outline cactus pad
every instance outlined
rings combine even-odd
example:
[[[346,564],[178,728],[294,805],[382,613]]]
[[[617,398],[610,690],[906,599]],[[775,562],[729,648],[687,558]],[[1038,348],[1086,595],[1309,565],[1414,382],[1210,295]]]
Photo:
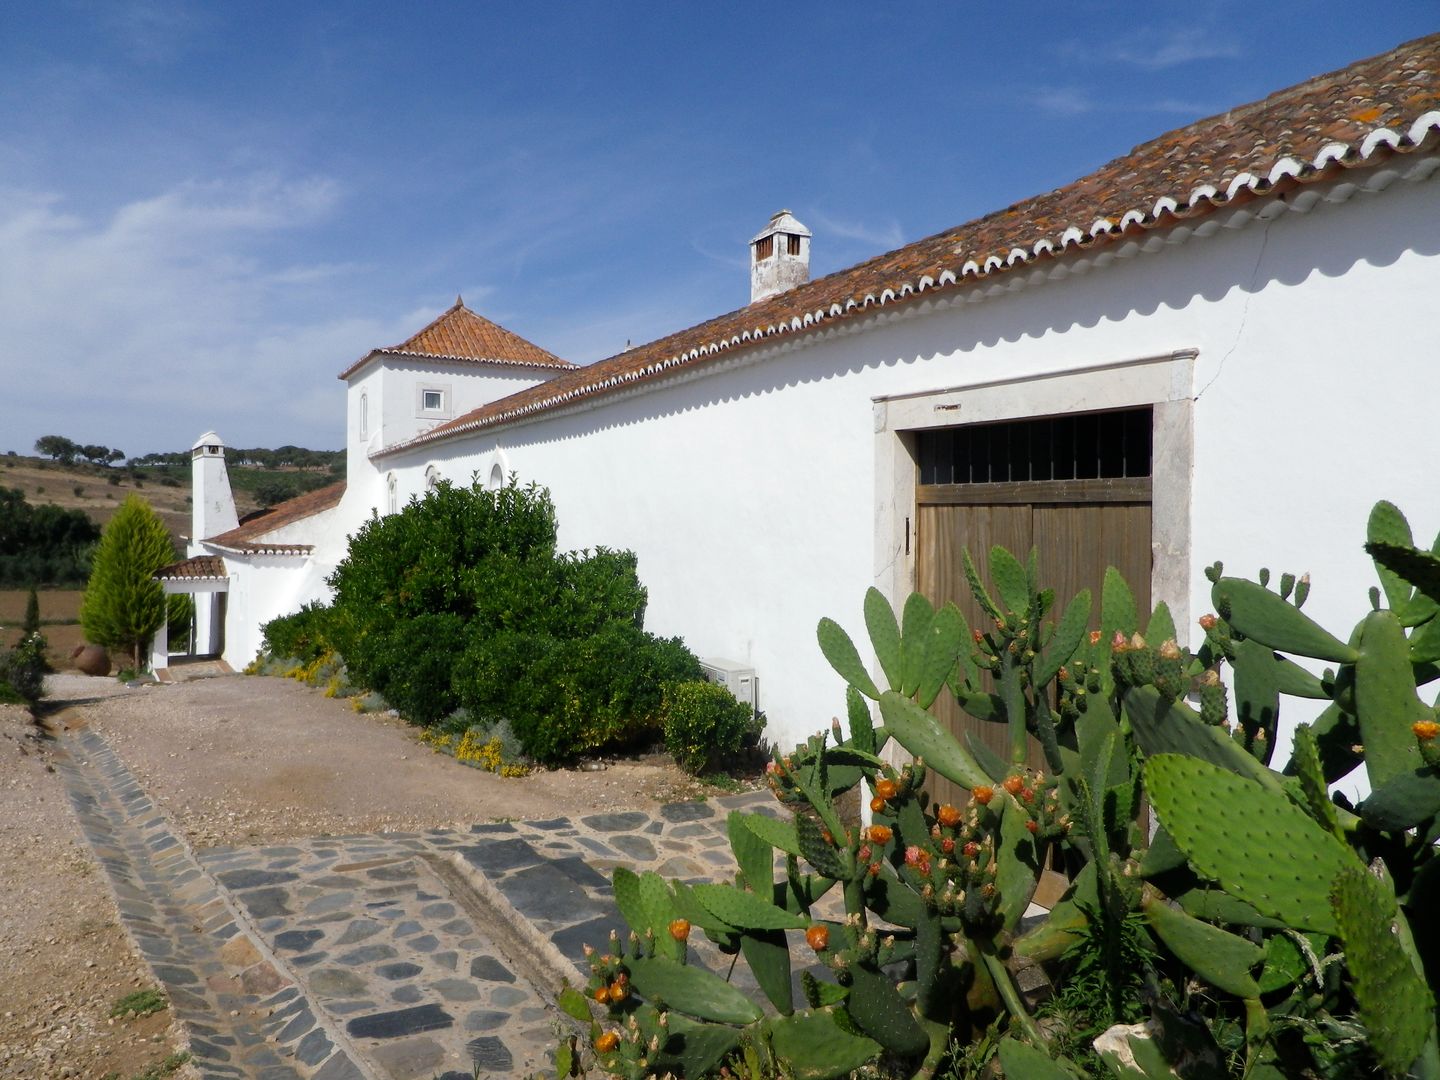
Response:
[[[1360,628],[1360,656],[1354,666],[1355,710],[1365,751],[1365,765],[1372,789],[1379,790],[1393,778],[1422,765],[1417,743],[1410,727],[1415,721],[1433,719],[1433,712],[1417,697],[1407,638],[1395,612],[1383,610],[1368,614]]]
[[[852,686],[871,699],[878,699],[880,694],[864,665],[850,637],[839,624],[828,618],[822,618],[817,627],[817,639],[822,652],[834,670]]]
[[[703,883],[692,886],[692,890],[703,906],[727,924],[747,930],[805,929],[809,924],[809,920],[778,907],[768,900],[728,885]]]
[[[1147,756],[1170,753],[1182,754],[1206,761],[1278,791],[1281,783],[1274,774],[1242,749],[1219,728],[1205,724],[1194,711],[1179,703],[1167,701],[1152,687],[1137,687],[1125,693],[1124,704],[1136,741]]]
[[[636,958],[629,963],[631,982],[637,992],[653,1003],[662,1002],[668,1007],[700,1019],[729,1024],[743,1025],[762,1019],[763,1013],[745,994],[713,973],[694,966],[685,966],[663,957]]]
[[[1253,582],[1226,577],[1218,580],[1212,588],[1212,599],[1217,609],[1236,631],[1275,650],[1344,663],[1353,663],[1358,655],[1355,648],[1339,640],[1278,595]]]
[[[1360,806],[1361,817],[1368,824],[1383,830],[1403,831],[1414,827],[1440,814],[1440,772],[1429,766],[1396,775],[1381,788],[1373,792]]]
[[[1322,828],[1282,793],[1269,790],[1211,763],[1171,753],[1152,756],[1146,764],[1147,788],[1160,821],[1197,871],[1261,913],[1299,929],[1333,933],[1335,924],[1329,900],[1330,885],[1342,870],[1359,864],[1351,850]]]
[[[771,1046],[777,1058],[785,1062],[796,1080],[832,1080],[849,1074],[880,1055],[882,1047],[870,1038],[854,1033],[837,1022],[834,1007],[802,1013],[774,1021],[769,1026]]]
[[[1169,950],[1203,980],[1240,998],[1258,998],[1261,990],[1249,971],[1264,959],[1266,953],[1249,941],[1171,908],[1152,893],[1142,903],[1143,912],[1151,928]]]
[[[914,756],[923,759],[928,767],[953,782],[967,788],[989,785],[990,779],[970,754],[963,749],[955,738],[932,717],[912,701],[892,691],[880,696],[880,707],[888,732]]]
[[[867,631],[883,672],[890,688],[899,690],[902,679],[902,645],[901,632],[890,604],[881,592],[873,586],[867,590],[864,601],[864,613]]]
[[[1404,1074],[1435,1034],[1434,997],[1403,948],[1395,924],[1398,914],[1392,889],[1357,864],[1337,877],[1330,894],[1336,923],[1344,944],[1346,960],[1360,1017],[1369,1031],[1371,1046],[1382,1064],[1389,1072]]]

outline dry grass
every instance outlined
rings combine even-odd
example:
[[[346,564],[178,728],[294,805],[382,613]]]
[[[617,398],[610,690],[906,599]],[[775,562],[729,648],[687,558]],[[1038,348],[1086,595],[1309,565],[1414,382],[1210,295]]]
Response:
[[[71,669],[71,653],[76,647],[85,643],[83,632],[78,623],[78,615],[83,593],[81,589],[43,589],[38,592],[42,623],[41,631],[47,642],[47,656],[55,670]],[[29,590],[21,589],[0,590],[0,647],[13,646],[23,619]]]

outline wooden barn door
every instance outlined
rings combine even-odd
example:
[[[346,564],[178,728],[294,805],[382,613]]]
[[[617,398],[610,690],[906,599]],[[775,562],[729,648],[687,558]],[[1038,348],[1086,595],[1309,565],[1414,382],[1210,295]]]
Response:
[[[917,432],[916,588],[938,606],[955,601],[972,627],[985,626],[985,618],[966,581],[961,553],[968,549],[988,587],[990,547],[1003,545],[1023,561],[1032,547],[1037,548],[1040,584],[1056,591],[1055,618],[1074,594],[1087,587],[1093,594],[1092,625],[1098,627],[1100,591],[1106,567],[1113,565],[1126,577],[1143,612],[1149,610],[1151,566],[1151,410],[1147,408]],[[1009,752],[1003,726],[976,720],[963,712],[948,692],[942,692],[932,711],[963,743],[967,735],[983,742],[1004,757]],[[927,787],[937,801],[962,802],[965,794],[940,777],[930,777]],[[1043,758],[1032,740],[1030,765],[1043,766]]]

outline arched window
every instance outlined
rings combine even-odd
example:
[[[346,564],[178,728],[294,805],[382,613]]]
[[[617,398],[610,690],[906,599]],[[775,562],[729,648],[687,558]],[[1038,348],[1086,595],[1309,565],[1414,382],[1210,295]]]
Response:
[[[362,440],[368,436],[368,395],[362,392],[359,401],[359,406],[358,410],[359,416],[359,436]]]
[[[436,489],[441,479],[440,473],[438,469],[435,465],[430,465],[426,467],[425,478],[425,489],[427,493]]]
[[[388,513],[395,513],[399,510],[398,501],[398,481],[395,473],[390,473],[387,479],[387,501]]]
[[[492,467],[490,474],[488,488],[491,491],[496,491],[504,486],[504,475],[501,465],[497,462]]]

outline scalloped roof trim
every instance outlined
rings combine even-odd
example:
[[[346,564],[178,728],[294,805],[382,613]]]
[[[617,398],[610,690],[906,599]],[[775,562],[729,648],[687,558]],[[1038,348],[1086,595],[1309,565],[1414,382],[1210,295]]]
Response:
[[[1182,204],[1172,196],[1160,196],[1149,208],[1137,207],[1125,212],[1118,226],[1106,217],[1098,218],[1084,231],[1071,223],[1054,236],[1040,236],[1026,247],[1015,246],[1005,255],[990,253],[980,264],[972,256],[956,272],[946,268],[932,286],[928,274],[911,283],[884,288],[879,297],[868,291],[858,303],[853,296],[846,299],[842,313],[838,301],[813,313],[813,321],[792,319],[691,348],[660,362],[658,370],[653,364],[581,384],[552,395],[473,418],[461,417],[411,440],[379,451],[376,458],[511,422],[588,397],[603,390],[655,377],[676,365],[803,328],[808,329],[848,315],[854,310],[897,303],[926,288],[951,288],[1029,264],[1042,257],[1054,258],[1136,230],[1144,231],[1213,213],[1240,199],[1271,194],[1280,182],[1311,183],[1324,179],[1333,165],[1348,169],[1369,165],[1377,154],[1414,153],[1440,131],[1440,109],[1423,112],[1400,133],[1385,125],[1372,129],[1357,143],[1328,142],[1308,164],[1289,156],[1278,159],[1262,177],[1244,170],[1226,183],[1223,195],[1211,181],[1193,186]]]

